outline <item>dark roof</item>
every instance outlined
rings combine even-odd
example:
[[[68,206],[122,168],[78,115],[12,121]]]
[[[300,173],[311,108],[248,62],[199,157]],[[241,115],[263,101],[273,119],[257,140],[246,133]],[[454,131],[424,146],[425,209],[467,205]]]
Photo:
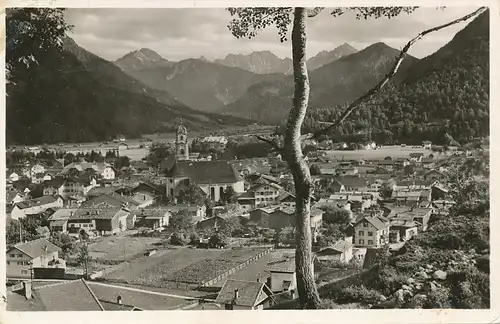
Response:
[[[229,161],[198,161],[194,162],[190,161],[181,161],[175,163],[173,167],[167,172],[167,177],[187,177],[199,184],[218,183],[231,183],[238,182],[243,180],[241,176]]]
[[[44,286],[33,290],[36,299],[38,299],[47,311],[104,311],[103,307],[92,291],[84,280],[78,280],[70,281]]]
[[[65,179],[61,177],[56,177],[49,180],[43,181],[44,187],[49,187],[59,188],[65,183]]]
[[[296,272],[296,268],[295,257],[282,257],[284,256],[280,257],[274,258],[269,261],[267,265],[267,270],[271,272],[281,272],[294,273]]]
[[[145,209],[140,209],[140,211],[135,215],[138,217],[144,217],[153,219],[154,218],[161,218],[165,217],[165,214],[170,214],[169,210],[165,208],[143,208]]]
[[[345,186],[352,187],[365,187],[367,184],[366,179],[361,177],[355,176],[344,176],[340,177],[337,177],[336,180],[337,181],[341,184]]]
[[[424,156],[424,154],[419,152],[417,153],[410,153],[409,156],[412,157],[417,157]]]
[[[260,282],[243,281],[237,280],[228,279],[224,284],[219,293],[216,299],[216,303],[223,304],[232,304],[240,306],[252,307],[258,305],[258,304],[263,296],[263,294],[272,295],[271,291],[264,283]],[[238,297],[236,300],[234,299],[236,290],[238,290]]]
[[[40,256],[46,253],[51,253],[57,251],[61,251],[60,248],[44,238],[40,238],[35,240],[24,243],[19,243],[13,247],[21,251],[30,257],[35,258]]]
[[[113,194],[121,187],[106,186],[108,187],[95,187],[88,191],[87,196],[98,196],[106,194]]]
[[[17,207],[21,209],[31,208],[31,207],[49,204],[53,203],[58,200],[57,199],[56,197],[52,196],[44,196],[37,198],[20,202],[16,204]]]
[[[357,224],[365,220],[366,221],[367,221],[371,224],[378,230],[380,230],[388,227],[390,225],[383,223],[379,218],[375,217],[365,217],[355,223]]]
[[[130,310],[130,305],[144,310],[171,310],[180,308],[180,307],[189,305],[192,301],[185,299],[166,296],[154,291],[147,291],[142,286],[140,291],[136,289],[114,285],[103,284],[95,282],[89,282],[87,283],[106,310],[120,310],[118,305],[116,303],[118,296],[122,297],[122,303],[129,308],[124,310]]]

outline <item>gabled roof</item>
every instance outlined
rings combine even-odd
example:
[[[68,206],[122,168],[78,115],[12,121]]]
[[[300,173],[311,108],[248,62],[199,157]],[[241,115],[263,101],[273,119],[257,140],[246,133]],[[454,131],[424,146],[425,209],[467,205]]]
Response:
[[[67,281],[65,282],[43,286],[33,290],[36,299],[40,301],[46,311],[104,311],[103,307],[93,292],[87,284],[85,280],[81,279],[79,280]]]
[[[233,183],[243,181],[243,179],[239,173],[229,161],[177,161],[174,165],[167,173],[167,177],[187,177],[199,184],[220,183]]]
[[[100,196],[95,197],[83,203],[82,202],[82,207],[90,207],[107,206],[122,207],[125,203],[133,206],[137,206],[140,204],[130,197],[118,195],[105,194]]]
[[[278,272],[295,273],[296,269],[295,257],[293,256],[281,256],[277,257],[273,257],[267,264],[267,271],[272,272]]]
[[[113,218],[118,215],[118,217],[127,215],[130,213],[118,207],[110,208],[81,208],[77,210],[71,215],[70,214],[69,220],[86,219],[105,219],[109,220]]]
[[[170,212],[169,210],[165,208],[143,208],[145,209],[140,209],[140,211],[136,213],[137,218],[138,217],[144,217],[147,219],[157,219],[162,218],[171,213]]]
[[[236,280],[228,279],[220,290],[216,299],[216,303],[223,304],[233,304],[238,306],[253,307],[257,305],[270,296],[272,296],[271,290],[263,282],[256,282]],[[236,290],[238,290],[238,299],[234,299]]]
[[[58,200],[57,199],[57,198],[53,196],[44,196],[37,198],[20,202],[15,205],[19,207],[17,208],[24,209],[31,208],[35,206],[41,206],[53,203]]]
[[[340,176],[342,177],[337,177],[336,180],[338,183],[348,187],[365,187],[367,184],[366,179],[356,176]]]
[[[356,225],[360,223],[361,222],[366,221],[370,223],[372,225],[378,230],[381,230],[386,228],[390,226],[389,225],[383,222],[377,217],[365,217],[356,222]]]
[[[47,253],[51,253],[57,251],[61,251],[60,248],[44,238],[40,238],[35,240],[24,243],[19,243],[13,247],[24,253],[32,258],[36,258]]]
[[[70,218],[71,214],[75,212],[78,209],[74,208],[61,208],[57,210],[49,217],[50,222],[51,221],[63,220],[67,220]]]

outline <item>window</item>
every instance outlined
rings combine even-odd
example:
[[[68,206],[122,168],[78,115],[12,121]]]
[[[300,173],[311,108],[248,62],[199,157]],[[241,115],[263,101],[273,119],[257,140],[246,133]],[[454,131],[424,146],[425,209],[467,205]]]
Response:
[[[368,236],[373,236],[373,232],[369,231],[368,232]]]
[[[23,257],[23,254],[18,254],[18,257],[21,258]]]
[[[11,257],[14,258],[16,257],[16,254],[10,254]]]
[[[23,261],[19,261],[18,260],[17,265],[22,265],[20,266],[24,265],[24,262]]]
[[[363,227],[368,227],[368,223],[366,222],[364,222],[363,225]]]
[[[10,261],[6,261],[6,264],[9,265],[10,265]]]
[[[360,236],[364,236],[364,231],[359,231],[358,234]]]
[[[373,245],[373,240],[368,240],[368,245]]]
[[[361,239],[359,240],[359,244],[364,245],[364,241],[365,240]]]
[[[26,274],[27,276],[28,272],[27,270],[26,270],[21,270],[21,274]]]

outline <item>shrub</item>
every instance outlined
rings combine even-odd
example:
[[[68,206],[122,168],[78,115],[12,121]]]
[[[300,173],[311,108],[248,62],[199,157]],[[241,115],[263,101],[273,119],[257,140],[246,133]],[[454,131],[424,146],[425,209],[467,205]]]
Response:
[[[184,235],[184,234],[178,232],[174,232],[170,238],[170,244],[175,245],[182,245],[180,246],[186,245],[189,241]]]
[[[360,286],[349,286],[341,289],[334,294],[335,300],[339,303],[350,303],[357,302],[365,304],[373,304],[381,300],[381,295],[378,291],[371,289],[366,288],[363,284]]]
[[[424,308],[428,309],[445,308],[451,308],[450,290],[447,288],[442,287],[428,293],[426,302],[424,304]]]

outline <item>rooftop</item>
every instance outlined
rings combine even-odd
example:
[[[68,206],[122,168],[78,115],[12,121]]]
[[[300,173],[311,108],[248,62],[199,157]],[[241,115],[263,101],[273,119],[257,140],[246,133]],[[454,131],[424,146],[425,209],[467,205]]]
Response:
[[[39,300],[45,310],[50,311],[104,311],[103,307],[92,291],[84,279],[70,281],[44,286],[43,286],[33,290],[34,298]]]
[[[220,304],[231,304],[248,307],[254,307],[271,295],[273,294],[264,283],[255,281],[245,281],[228,279],[221,289],[215,301]],[[235,291],[239,291],[235,300]]]
[[[19,207],[17,208],[23,209],[32,208],[32,207],[45,205],[53,203],[57,201],[57,198],[53,196],[44,196],[37,198],[20,202],[15,205]]]
[[[57,251],[61,251],[60,248],[44,238],[40,238],[35,240],[23,243],[19,243],[13,247],[21,251],[32,258],[38,257],[47,253],[51,253]]]
[[[243,179],[239,173],[229,161],[198,161],[194,162],[190,161],[180,161],[175,163],[173,167],[167,172],[167,177],[187,177],[196,183],[200,184],[221,183],[233,183],[243,181]]]

